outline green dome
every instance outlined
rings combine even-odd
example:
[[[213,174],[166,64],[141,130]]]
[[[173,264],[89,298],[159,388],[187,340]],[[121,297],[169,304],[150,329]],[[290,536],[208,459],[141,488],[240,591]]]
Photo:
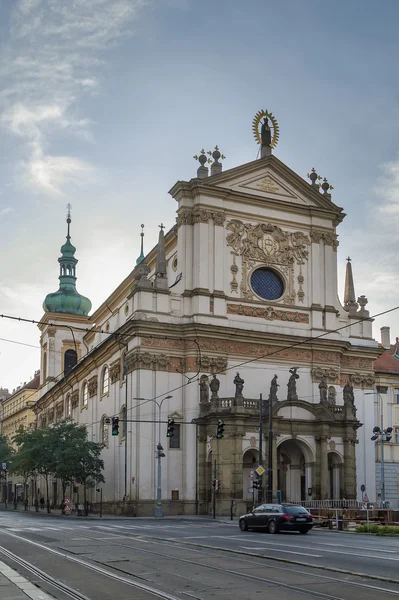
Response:
[[[60,287],[60,289],[56,292],[47,294],[43,304],[43,308],[45,312],[65,313],[86,316],[90,312],[92,305],[91,301],[87,298],[79,294],[76,289],[65,289]]]
[[[79,294],[76,288],[76,266],[78,261],[74,256],[76,249],[70,241],[70,214],[68,214],[67,222],[68,224],[67,235],[67,239],[61,248],[61,256],[58,260],[60,267],[60,274],[59,278],[60,284],[58,291],[47,295],[43,304],[43,308],[45,312],[61,313],[87,316],[91,309],[92,305],[91,301],[87,298]]]

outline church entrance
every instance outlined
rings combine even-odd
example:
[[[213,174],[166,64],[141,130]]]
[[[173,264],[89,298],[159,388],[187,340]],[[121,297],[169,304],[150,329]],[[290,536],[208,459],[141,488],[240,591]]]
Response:
[[[295,439],[284,440],[278,447],[277,452],[277,463],[278,467],[277,480],[277,487],[281,492],[282,502],[302,502],[308,500],[308,489],[312,488],[312,463],[314,463],[313,452],[306,444],[299,440]]]

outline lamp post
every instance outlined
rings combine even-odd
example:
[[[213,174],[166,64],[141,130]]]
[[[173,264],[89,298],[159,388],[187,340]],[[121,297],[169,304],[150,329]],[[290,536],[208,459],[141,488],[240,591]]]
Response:
[[[384,443],[390,441],[392,437],[393,428],[391,427],[384,429],[383,416],[383,403],[381,394],[378,392],[364,395],[376,395],[380,403],[380,425],[373,428],[373,435],[370,439],[375,442],[380,441],[381,445],[381,502],[384,509],[385,503],[386,498],[385,491],[385,474],[384,451]],[[377,419],[378,417],[378,404],[377,406]]]
[[[155,517],[161,518],[164,516],[162,504],[162,471],[161,458],[165,456],[161,442],[161,413],[162,405],[164,401],[172,398],[174,396],[167,396],[159,402],[154,399],[136,398],[133,399],[145,402],[153,402],[157,405],[158,409],[158,443],[156,448],[157,464],[157,500],[155,512]]]

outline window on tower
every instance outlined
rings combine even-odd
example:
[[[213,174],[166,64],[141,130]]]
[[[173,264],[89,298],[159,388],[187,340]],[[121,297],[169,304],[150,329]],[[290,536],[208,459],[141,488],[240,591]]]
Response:
[[[67,374],[77,363],[77,352],[74,350],[70,349],[65,352],[64,357],[64,373]]]

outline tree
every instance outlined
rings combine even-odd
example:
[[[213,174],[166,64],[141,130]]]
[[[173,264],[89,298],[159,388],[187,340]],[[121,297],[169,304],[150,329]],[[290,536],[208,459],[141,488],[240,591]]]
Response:
[[[91,481],[97,483],[105,481],[102,472],[104,467],[104,463],[100,456],[102,445],[88,440],[86,428],[70,421],[61,421],[52,428],[52,433],[57,441],[57,446],[55,450],[55,455],[56,469],[55,474],[63,483],[63,492],[65,496],[66,483],[77,477],[81,479],[84,491],[84,502],[87,515],[87,488]]]
[[[35,455],[28,446],[32,438],[27,438],[27,434],[30,434],[31,430],[27,430],[21,427],[13,438],[13,442],[18,446],[19,451],[14,454],[11,462],[10,469],[11,472],[22,477],[24,482],[24,497],[25,511],[28,507],[28,496],[27,492],[28,480],[31,476],[36,482],[37,472],[37,466],[34,457]],[[35,496],[37,493],[35,483]]]
[[[50,513],[49,490],[49,477],[54,474],[56,470],[55,453],[56,448],[54,436],[51,433],[51,428],[44,427],[39,429],[29,430],[20,429],[14,438],[14,441],[18,447],[16,462],[17,466],[19,465],[20,472],[26,472],[31,468],[31,472],[44,477],[46,484],[46,498],[47,512]]]
[[[0,434],[0,482],[6,480],[6,471],[2,467],[4,463],[7,465],[7,470],[9,469],[11,462],[14,453],[12,448],[9,444],[8,440],[5,436]],[[7,490],[6,493],[7,495]]]

